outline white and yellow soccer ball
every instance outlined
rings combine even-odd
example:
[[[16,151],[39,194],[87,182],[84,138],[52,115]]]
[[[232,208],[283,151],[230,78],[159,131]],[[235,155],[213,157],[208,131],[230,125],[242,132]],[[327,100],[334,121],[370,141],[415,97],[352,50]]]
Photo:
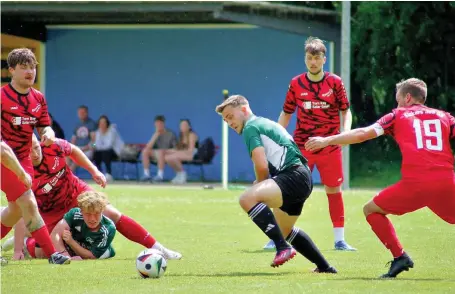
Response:
[[[167,262],[161,252],[155,249],[147,249],[140,252],[136,259],[136,267],[139,274],[142,278],[159,278],[164,275],[167,267]]]

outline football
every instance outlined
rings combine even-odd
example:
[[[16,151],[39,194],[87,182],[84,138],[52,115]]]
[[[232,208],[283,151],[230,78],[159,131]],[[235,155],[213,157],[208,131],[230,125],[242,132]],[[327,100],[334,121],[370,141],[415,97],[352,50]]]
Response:
[[[167,261],[163,256],[161,252],[155,249],[148,249],[141,251],[137,257],[136,262],[136,267],[139,274],[142,278],[159,278],[164,275],[167,267]]]

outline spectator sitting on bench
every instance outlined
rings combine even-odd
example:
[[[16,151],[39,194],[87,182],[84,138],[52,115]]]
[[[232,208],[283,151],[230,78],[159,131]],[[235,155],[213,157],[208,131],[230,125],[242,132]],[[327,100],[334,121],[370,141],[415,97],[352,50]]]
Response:
[[[147,144],[142,151],[142,162],[144,170],[144,175],[142,179],[144,181],[151,179],[150,174],[150,161],[153,160],[157,162],[158,169],[158,173],[153,179],[153,181],[158,182],[162,181],[164,176],[165,156],[168,152],[172,152],[172,150],[176,145],[176,137],[174,133],[165,127],[165,117],[161,115],[155,116],[155,132]]]
[[[106,171],[105,176],[108,181],[113,181],[112,172],[112,161],[118,158],[122,148],[123,148],[122,144],[117,143],[123,143],[115,127],[116,126],[111,125],[110,121],[108,117],[104,115],[101,115],[98,121],[98,129],[95,134],[94,155],[94,163],[101,172],[101,164],[104,163],[106,167]]]
[[[189,119],[181,119],[179,129],[180,127],[180,133],[178,142],[175,150],[170,151],[165,154],[165,161],[168,165],[172,167],[176,173],[175,178],[171,182],[175,184],[181,184],[186,183],[187,178],[187,174],[183,168],[182,161],[189,161],[193,160],[197,152],[199,146],[198,136],[193,130]]]

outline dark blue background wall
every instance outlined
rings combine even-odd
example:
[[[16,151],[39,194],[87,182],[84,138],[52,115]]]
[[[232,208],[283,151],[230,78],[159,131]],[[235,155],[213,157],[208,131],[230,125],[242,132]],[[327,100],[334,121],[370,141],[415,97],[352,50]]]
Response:
[[[281,110],[288,84],[291,78],[305,70],[303,48],[305,37],[261,28],[161,28],[75,29],[49,28],[46,46],[46,94],[51,112],[64,129],[68,140],[77,121],[76,108],[81,104],[89,105],[91,117],[96,120],[101,114],[107,114],[117,126],[125,142],[147,142],[154,132],[153,119],[156,114],[165,114],[169,128],[177,131],[179,118],[190,118],[194,128],[201,138],[212,136],[216,143],[221,146],[221,118],[214,112],[215,106],[222,100],[221,89],[229,89],[230,93],[244,94],[250,101],[253,110],[256,114],[276,120]],[[254,180],[252,165],[240,136],[229,130],[230,141],[229,180]],[[206,169],[207,178],[218,181],[221,176],[221,152]],[[289,131],[294,131],[295,116],[290,124]],[[166,169],[166,177],[171,178],[173,173]],[[193,173],[198,170],[193,167],[188,172]],[[314,175],[317,182],[320,176]]]

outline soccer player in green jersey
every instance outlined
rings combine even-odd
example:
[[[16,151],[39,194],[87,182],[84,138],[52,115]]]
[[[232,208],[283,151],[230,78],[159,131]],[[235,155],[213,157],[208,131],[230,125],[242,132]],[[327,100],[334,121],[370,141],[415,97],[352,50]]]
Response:
[[[253,221],[276,245],[276,255],[270,266],[277,267],[293,258],[296,254],[296,250],[317,266],[314,272],[337,273],[336,269],[329,264],[308,235],[300,229],[294,226],[302,210],[304,203],[311,193],[313,187],[310,170],[305,159],[291,136],[281,125],[266,118],[255,116],[252,112],[246,98],[240,95],[233,95],[216,107],[216,112],[220,114],[228,125],[243,137],[254,165],[256,179],[253,186],[241,195],[239,201],[240,205]],[[270,208],[276,208],[273,214]]]
[[[103,193],[95,191],[87,191],[78,196],[78,207],[72,209],[68,211],[54,229],[51,235],[54,245],[63,255],[70,256],[74,259],[103,259],[110,258],[115,256],[115,252],[111,244],[114,238],[116,231],[116,227],[112,220],[103,215],[103,211],[108,203],[107,197]],[[41,256],[41,250],[37,247],[34,252],[38,258]]]

